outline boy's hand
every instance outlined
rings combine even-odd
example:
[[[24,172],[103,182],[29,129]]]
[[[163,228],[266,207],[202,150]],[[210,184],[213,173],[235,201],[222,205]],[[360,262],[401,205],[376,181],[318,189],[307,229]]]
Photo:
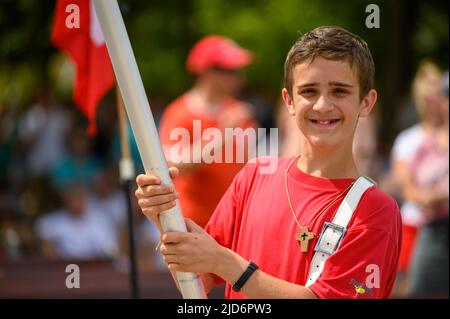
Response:
[[[158,215],[162,212],[168,210],[176,205],[176,199],[178,198],[178,194],[174,192],[174,188],[172,184],[168,185],[162,185],[160,179],[153,175],[147,175],[141,174],[137,176],[136,181],[138,188],[135,193],[138,200],[138,203],[144,215],[152,221],[158,224]],[[179,173],[178,169],[174,167],[169,167],[169,174],[173,180]]]
[[[160,251],[163,255],[163,259],[168,266],[169,270],[174,271],[202,273],[216,273],[218,265],[221,261],[224,254],[224,248],[202,228],[190,219],[185,219],[188,233],[176,232],[170,232],[164,233],[161,237],[161,242]]]

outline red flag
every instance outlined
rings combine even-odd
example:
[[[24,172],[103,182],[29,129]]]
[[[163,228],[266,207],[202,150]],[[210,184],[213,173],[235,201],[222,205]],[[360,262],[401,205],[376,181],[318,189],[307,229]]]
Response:
[[[89,133],[95,133],[96,129],[95,121],[95,117],[97,105],[100,100],[112,86],[114,82],[114,76],[105,41],[97,18],[92,0],[58,0],[56,6],[51,38],[51,41],[53,45],[68,55],[76,67],[76,76],[73,94],[73,98],[74,102],[88,118],[89,122]]]

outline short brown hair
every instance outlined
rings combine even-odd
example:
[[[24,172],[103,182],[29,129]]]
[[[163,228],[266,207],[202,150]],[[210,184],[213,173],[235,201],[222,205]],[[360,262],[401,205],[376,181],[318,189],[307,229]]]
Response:
[[[362,99],[373,87],[373,81],[375,70],[373,58],[366,42],[358,36],[340,27],[332,26],[323,26],[314,29],[304,34],[300,38],[291,48],[287,56],[284,67],[284,77],[285,87],[292,97],[293,75],[293,71],[295,66],[307,60],[311,60],[311,62],[318,56],[328,59],[335,60],[347,60],[352,68],[355,65],[360,84],[360,98]]]

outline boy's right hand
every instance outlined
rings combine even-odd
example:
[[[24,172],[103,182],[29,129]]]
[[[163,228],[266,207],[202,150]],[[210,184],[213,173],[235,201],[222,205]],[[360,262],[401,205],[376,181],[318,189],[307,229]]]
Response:
[[[174,207],[176,204],[176,200],[179,194],[175,192],[172,184],[168,185],[162,185],[160,179],[153,175],[141,174],[137,176],[136,181],[138,188],[135,193],[138,200],[138,203],[144,215],[153,222],[158,223],[158,215],[162,212]],[[176,167],[169,167],[169,174],[173,180],[180,173]]]

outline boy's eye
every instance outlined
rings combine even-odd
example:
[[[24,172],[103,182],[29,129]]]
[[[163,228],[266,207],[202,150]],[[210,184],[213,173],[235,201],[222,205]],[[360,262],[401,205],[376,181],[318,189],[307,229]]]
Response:
[[[341,94],[346,94],[350,93],[348,90],[340,88],[336,88],[334,91],[334,93]]]
[[[309,95],[318,93],[317,92],[317,90],[312,88],[307,88],[302,90],[298,93],[305,95]]]

